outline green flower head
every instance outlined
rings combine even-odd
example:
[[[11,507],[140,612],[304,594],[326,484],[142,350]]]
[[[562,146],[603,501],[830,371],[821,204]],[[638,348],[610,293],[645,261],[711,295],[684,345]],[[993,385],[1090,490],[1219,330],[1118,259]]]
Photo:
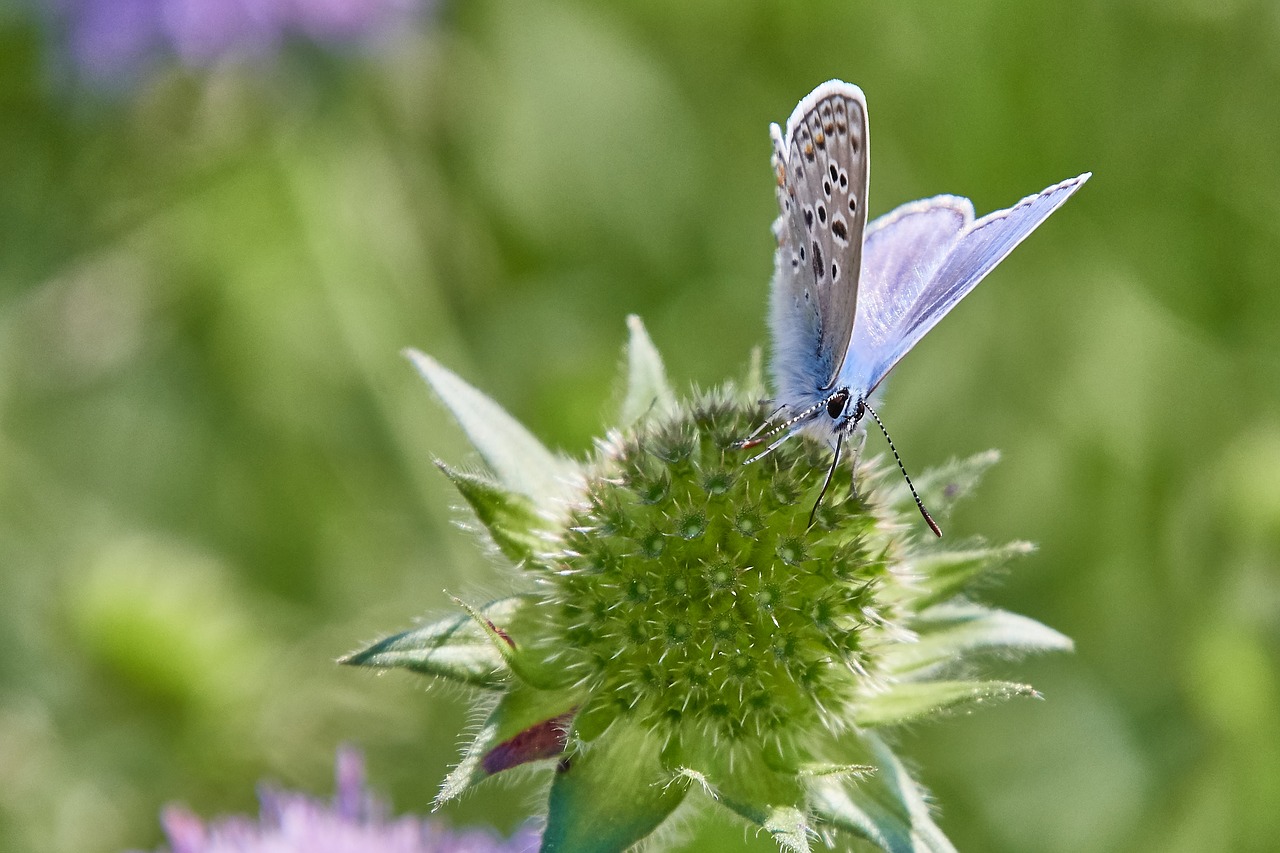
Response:
[[[811,510],[831,462],[828,448],[807,440],[792,442],[751,464],[735,444],[766,417],[757,369],[744,384],[678,402],[667,385],[662,363],[638,319],[631,317],[627,388],[619,421],[586,462],[572,462],[551,453],[492,401],[426,356],[412,351],[412,360],[476,445],[492,476],[471,475],[441,464],[494,545],[518,573],[524,593],[482,605],[456,601],[463,613],[388,638],[343,659],[344,664],[401,668],[464,683],[491,697],[488,718],[437,797],[443,803],[490,776],[530,762],[544,762],[553,773],[542,850],[569,853],[620,851],[649,836],[685,801],[696,797],[730,809],[794,852],[858,837],[889,851],[952,850],[931,818],[922,792],[877,731],[967,705],[1035,692],[1027,685],[956,677],[962,663],[980,654],[1069,649],[1070,640],[1035,621],[970,602],[961,593],[976,576],[1031,548],[1025,544],[944,546],[921,526],[909,490],[873,459],[834,480],[811,523]],[[990,453],[924,473],[916,485],[942,515],[997,458]]]

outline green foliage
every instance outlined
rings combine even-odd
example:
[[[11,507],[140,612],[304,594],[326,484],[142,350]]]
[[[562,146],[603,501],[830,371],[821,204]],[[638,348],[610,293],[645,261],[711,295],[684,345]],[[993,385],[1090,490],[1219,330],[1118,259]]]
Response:
[[[877,735],[868,734],[864,740],[877,769],[876,774],[854,781],[823,777],[811,789],[814,814],[834,826],[869,841],[890,853],[949,853],[955,849],[933,821],[922,791],[899,760]]]
[[[571,483],[572,471],[568,464],[558,459],[501,408],[424,354],[409,349],[406,354],[449,409],[502,485],[533,502],[555,498],[565,494]],[[478,488],[464,488],[457,478],[452,478],[470,503],[478,497]],[[514,501],[506,501],[506,513],[519,512]],[[485,515],[499,510],[485,508]]]
[[[478,614],[483,623],[469,614],[448,617],[409,631],[386,638],[367,648],[338,660],[342,664],[386,669],[403,668],[427,675],[438,675],[482,687],[499,686],[508,675],[506,659],[501,650],[501,643],[495,644],[485,627],[494,623],[509,624],[525,599],[518,596],[493,602]]]
[[[660,825],[683,800],[688,788],[688,780],[666,768],[660,758],[660,746],[652,730],[622,718],[612,724],[607,735],[589,746],[581,746],[558,764],[548,803],[548,821],[543,835],[542,853],[611,853],[625,849],[644,838]]]

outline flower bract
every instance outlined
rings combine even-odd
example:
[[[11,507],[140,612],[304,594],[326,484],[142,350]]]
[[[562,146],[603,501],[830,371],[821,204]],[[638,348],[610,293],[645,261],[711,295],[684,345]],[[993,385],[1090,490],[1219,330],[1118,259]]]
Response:
[[[343,659],[345,664],[410,670],[467,684],[488,703],[488,717],[438,795],[441,803],[510,768],[542,761],[552,773],[542,851],[621,851],[659,831],[678,807],[696,800],[727,808],[794,852],[861,838],[891,852],[952,850],[930,814],[924,793],[883,736],[895,726],[1035,691],[1025,684],[974,677],[975,662],[985,654],[1069,649],[1070,640],[1031,619],[984,606],[964,594],[977,577],[1030,550],[1026,543],[938,542],[920,524],[909,492],[876,459],[839,470],[811,522],[812,508],[831,464],[830,449],[803,438],[749,464],[736,443],[769,416],[756,370],[741,384],[679,400],[667,385],[661,360],[638,319],[630,319],[627,389],[619,419],[586,461],[571,461],[548,450],[495,403],[421,352],[409,356],[472,440],[488,468],[482,474],[441,463],[483,535],[519,577],[520,594],[488,602],[458,602],[459,613],[380,641]],[[987,453],[925,472],[916,485],[939,516],[971,490],[997,455]]]

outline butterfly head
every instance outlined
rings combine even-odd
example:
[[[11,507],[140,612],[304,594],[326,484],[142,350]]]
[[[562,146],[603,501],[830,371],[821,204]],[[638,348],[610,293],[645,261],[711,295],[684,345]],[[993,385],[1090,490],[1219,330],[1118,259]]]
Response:
[[[826,413],[832,422],[832,429],[837,433],[848,433],[856,429],[866,412],[865,401],[859,396],[855,397],[848,388],[840,388],[826,398],[824,402]]]
[[[856,430],[868,409],[862,397],[851,392],[848,387],[838,389],[799,411],[784,405],[752,435],[735,443],[739,449],[748,449],[772,441],[765,450],[746,461],[753,462],[767,455],[787,439],[802,432],[828,439],[844,436]],[[774,420],[779,415],[783,415],[782,419]],[[788,411],[795,412],[787,416]]]

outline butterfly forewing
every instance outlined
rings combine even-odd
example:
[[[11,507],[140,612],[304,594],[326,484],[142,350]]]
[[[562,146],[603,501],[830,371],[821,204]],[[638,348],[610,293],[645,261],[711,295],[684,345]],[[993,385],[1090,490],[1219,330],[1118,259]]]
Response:
[[[775,349],[773,367],[780,399],[792,406],[811,402],[831,387],[844,361],[855,319],[865,226],[869,156],[865,100],[859,87],[835,80],[818,87],[798,105],[788,122],[785,136],[774,127],[774,166],[777,178],[780,217],[774,228],[778,239],[771,320]]]
[[[858,316],[841,381],[868,394],[918,341],[1016,247],[1091,176],[1086,173],[1027,197],[1009,209],[992,213],[954,232],[954,216],[973,209],[966,200],[947,196],[907,205],[874,224],[867,241],[867,274]],[[915,252],[923,259],[908,274],[902,271]],[[941,259],[932,257],[936,250],[925,248],[942,244],[947,246]],[[901,211],[921,210],[927,221]],[[956,213],[948,215],[938,209],[954,207]]]

